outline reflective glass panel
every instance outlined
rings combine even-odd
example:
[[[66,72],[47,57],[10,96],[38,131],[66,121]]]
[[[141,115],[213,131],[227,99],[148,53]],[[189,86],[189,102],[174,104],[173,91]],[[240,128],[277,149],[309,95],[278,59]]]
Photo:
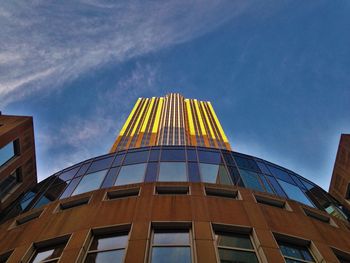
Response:
[[[34,208],[38,208],[43,206],[51,202],[52,201],[54,200],[49,200],[46,196],[42,196],[39,200],[34,206]]]
[[[124,253],[124,249],[118,249],[120,250],[104,251],[96,253],[89,253],[86,258],[85,263],[122,263],[123,261]]]
[[[236,167],[237,166],[229,166],[227,167],[231,176],[231,178],[235,185],[239,180],[239,173]]]
[[[182,162],[160,162],[159,176],[158,181],[187,181],[186,168],[186,163]]]
[[[164,147],[161,153],[161,161],[185,161],[185,150],[183,149],[164,149]]]
[[[70,183],[68,185],[61,196],[60,195],[60,199],[67,198],[65,197],[71,196],[71,195],[77,185],[78,185],[79,181],[83,178],[81,177],[77,177],[79,178],[75,178],[69,182],[69,181],[66,183]]]
[[[124,158],[125,154],[117,154],[115,158],[112,165],[114,168],[114,166],[118,166],[121,165],[122,162]]]
[[[189,232],[187,231],[182,232],[180,231],[174,231],[172,232],[155,232],[154,234],[154,238],[153,243],[158,245],[160,244],[164,245],[189,244],[190,241],[189,236]]]
[[[300,202],[307,205],[314,207],[314,206],[305,195],[303,191],[298,187],[294,185],[287,183],[281,180],[278,180],[279,183],[282,187],[284,191],[285,191],[289,198]]]
[[[14,143],[12,142],[9,143],[0,149],[0,166],[7,162],[10,159],[15,155],[14,147]]]
[[[150,152],[149,162],[150,161],[157,161],[159,160],[159,156],[160,150],[156,149],[152,149]]]
[[[259,161],[256,162],[262,173],[266,174],[271,175],[271,173],[265,164]]]
[[[232,155],[229,153],[223,153],[224,158],[227,165],[234,166],[235,166],[235,165]]]
[[[128,235],[126,234],[127,235],[114,236],[98,237],[94,238],[89,250],[106,250],[122,248],[126,247],[126,245],[128,241]]]
[[[75,176],[76,177],[78,177],[84,175],[89,167],[91,163],[92,162],[87,162],[89,163],[84,163],[80,168],[78,172]]]
[[[61,245],[47,247],[47,248],[38,249],[34,256],[33,257],[30,261],[32,263],[38,263],[43,261],[44,260],[55,259],[59,259],[59,258],[61,255],[65,246],[65,244],[59,244]]]
[[[20,205],[23,211],[26,207],[27,207],[34,198],[35,197],[35,193],[33,192],[27,192],[23,198],[22,199]]]
[[[99,188],[106,174],[107,170],[103,170],[101,171],[89,174],[83,177],[81,181],[79,183],[72,194],[73,195],[75,195],[91,191]]]
[[[243,157],[236,155],[234,155],[235,160],[239,168],[251,170],[256,172],[260,172],[260,170],[257,165],[255,161],[252,159]]]
[[[219,233],[214,237],[216,237],[216,241],[219,246],[231,247],[249,249],[253,249],[253,246],[250,240],[249,236],[245,235],[235,234],[232,235],[224,233],[223,234]]]
[[[279,243],[280,249],[284,257],[286,257],[286,261],[289,258],[295,259],[299,259],[304,260],[308,262],[315,262],[312,256],[307,247],[283,243]],[[290,259],[286,262],[305,262],[303,261],[294,261]]]
[[[113,156],[106,158],[93,161],[93,162],[89,168],[87,172],[88,173],[90,173],[102,170],[108,169],[111,165],[112,162],[114,158],[114,156]]]
[[[199,163],[200,171],[202,182],[214,183],[223,184],[232,184],[227,171],[224,165],[219,165],[209,164]]]
[[[188,149],[187,152],[187,157],[188,161],[192,161],[197,162],[197,154],[195,149]]]
[[[272,186],[278,196],[285,197],[287,197],[283,190],[275,178],[271,176],[266,176],[266,177]]]
[[[154,263],[184,263],[190,263],[191,261],[191,254],[190,247],[153,247],[152,251],[152,255],[151,262]]]
[[[148,163],[146,172],[145,181],[146,182],[155,182],[157,178],[158,166],[158,162],[151,162],[149,163]]]
[[[257,173],[250,171],[240,169],[240,174],[245,186],[248,188],[264,192],[265,191],[259,179],[259,175]]]
[[[139,163],[141,164],[137,164],[125,166],[121,167],[120,171],[117,177],[117,179],[115,185],[121,185],[137,183],[143,182],[145,173],[146,163]]]
[[[271,171],[273,175],[279,179],[292,184],[296,184],[295,183],[287,172],[280,169],[276,167],[269,165],[268,166],[269,170]]]
[[[65,181],[70,180],[72,179],[79,169],[81,167],[79,166],[77,167],[76,167],[67,171],[66,171],[59,175],[59,178]]]
[[[142,163],[147,162],[149,153],[149,151],[140,151],[136,152],[131,152],[127,153],[126,157],[125,157],[123,165],[134,164],[138,163]]]
[[[104,180],[102,185],[101,188],[105,188],[108,187],[113,186],[116,179],[116,176],[120,168],[121,167],[113,167],[115,168],[111,168],[108,172],[107,175]]]
[[[202,151],[198,151],[198,153],[199,161],[203,163],[210,163],[217,164],[221,163],[221,157],[220,152]]]
[[[219,251],[219,254],[220,262],[225,263],[259,263],[259,262],[254,252],[244,251],[237,250],[227,249],[220,248],[218,251]]]
[[[189,181],[192,182],[198,182],[202,181],[200,179],[198,163],[196,162],[189,162],[188,165]]]
[[[264,175],[260,175],[260,178],[264,186],[266,191],[269,193],[274,194],[274,192],[268,182],[265,176]]]

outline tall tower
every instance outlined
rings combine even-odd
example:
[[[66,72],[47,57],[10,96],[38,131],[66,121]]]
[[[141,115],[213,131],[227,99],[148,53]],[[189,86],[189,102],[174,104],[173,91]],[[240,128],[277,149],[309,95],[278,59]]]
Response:
[[[141,98],[138,99],[110,151],[113,152],[124,149],[135,148],[146,146],[165,145],[180,145],[201,146],[214,148],[231,150],[231,147],[221,125],[213,108],[209,101],[199,101],[196,99],[187,99],[177,93],[171,93],[163,97]]]

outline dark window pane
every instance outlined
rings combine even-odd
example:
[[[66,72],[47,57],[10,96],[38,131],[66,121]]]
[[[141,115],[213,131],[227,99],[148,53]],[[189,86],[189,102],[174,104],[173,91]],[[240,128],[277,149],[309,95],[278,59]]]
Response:
[[[223,153],[224,158],[227,165],[234,166],[235,166],[235,165],[232,155],[229,153]]]
[[[219,246],[223,246],[236,248],[253,249],[253,246],[250,240],[249,236],[237,234],[232,234],[232,235],[225,233],[219,233],[221,232],[217,233],[215,237],[216,239],[216,241]]]
[[[91,191],[99,188],[102,182],[105,177],[107,170],[103,170],[98,172],[87,174],[89,175],[84,176],[72,194],[73,195],[75,195]]]
[[[270,175],[272,175],[271,173],[265,164],[259,161],[256,161],[256,162],[262,173]]]
[[[187,157],[188,161],[193,161],[197,162],[197,153],[195,149],[188,149],[187,152]]]
[[[53,246],[45,248],[39,249],[37,251],[35,255],[30,261],[30,262],[34,263],[38,263],[44,260],[59,258],[61,255],[65,246],[65,244],[61,244],[59,245]],[[52,262],[54,262],[53,260]]]
[[[219,254],[220,262],[227,263],[258,263],[258,260],[254,252],[242,251],[226,249],[219,248]]]
[[[115,168],[111,168],[108,172],[102,185],[101,188],[105,188],[113,186],[116,179],[116,176],[120,168],[121,167],[113,167]]]
[[[264,175],[260,175],[260,178],[267,192],[270,192],[268,193],[274,194],[274,192],[268,182],[265,176]]]
[[[77,167],[76,167],[67,171],[64,171],[61,175],[60,173],[59,178],[65,181],[70,180],[72,179],[79,169],[81,167],[79,166]]]
[[[306,189],[306,187],[304,185],[296,175],[292,174],[290,174],[293,179],[294,183],[295,182],[299,188]]]
[[[198,182],[202,181],[200,179],[198,163],[194,162],[189,162],[188,165],[189,181],[192,182]]]
[[[295,183],[287,172],[280,169],[276,167],[269,165],[268,166],[269,170],[271,171],[273,175],[279,179],[292,184],[296,184]]]
[[[88,173],[92,173],[98,171],[108,169],[111,165],[111,161],[112,163],[114,156],[110,157],[94,161],[93,162],[89,168],[87,172]]]
[[[232,184],[228,173],[224,165],[219,165],[199,163],[200,170],[202,182],[214,183],[223,184]]]
[[[116,236],[112,236],[100,237],[94,238],[89,250],[105,250],[122,248],[126,247],[128,240],[128,235],[120,235]]]
[[[185,161],[185,153],[184,149],[162,149],[161,156],[161,161]]]
[[[186,163],[182,162],[160,162],[160,166],[159,175],[158,181],[187,181],[186,168]]]
[[[259,175],[256,173],[251,171],[245,170],[240,169],[240,174],[243,181],[244,185],[248,188],[264,192],[264,188],[263,188],[259,179]]]
[[[252,159],[239,156],[235,155],[234,157],[238,167],[242,169],[244,169],[251,170],[256,172],[260,172],[260,170],[257,165],[255,161]]]
[[[123,165],[134,164],[138,163],[142,163],[147,162],[149,153],[149,151],[141,151],[137,152],[132,152],[127,154],[124,160],[124,161]]]
[[[121,167],[120,171],[117,177],[117,179],[115,185],[121,185],[137,183],[143,182],[145,173],[146,163],[139,163],[141,164],[137,164],[125,166]]]
[[[45,196],[42,196],[36,203],[34,206],[34,208],[39,208],[51,202],[52,201]]]
[[[221,156],[219,152],[202,151],[198,151],[198,153],[199,161],[203,163],[210,163],[217,164],[221,163]]]
[[[152,252],[152,263],[182,263],[190,263],[191,261],[191,255],[190,248],[188,247],[153,247]]]
[[[281,243],[279,242],[280,249],[283,255],[284,256],[288,257],[292,257],[296,259],[306,260],[314,262],[314,260],[311,254],[307,248],[303,246],[300,246],[292,244]]]
[[[187,231],[182,232],[178,230],[177,231],[165,232],[156,232],[154,233],[154,237],[153,244],[158,245],[162,244],[163,245],[189,245],[189,232]]]
[[[121,250],[103,251],[105,252],[93,253],[89,253],[86,258],[85,263],[122,263],[123,261],[124,253],[124,249],[119,249]]]
[[[229,174],[230,172],[231,180],[235,183],[233,184],[237,184],[237,183],[239,180],[239,173],[236,167],[234,166],[228,166]]]
[[[149,161],[159,161],[159,156],[160,150],[156,149],[154,149],[150,151],[150,154]]]
[[[120,154],[116,155],[116,156],[112,166],[114,167],[117,166],[121,165],[122,162],[125,156],[125,154]]]
[[[28,205],[29,205],[34,198],[35,197],[35,193],[33,192],[27,192],[23,197],[20,203],[20,205],[23,211]]]
[[[311,183],[308,182],[308,181],[301,179],[300,179],[304,185],[305,185],[306,189],[310,190],[316,187],[316,186]]]
[[[266,176],[267,179],[270,183],[278,196],[285,197],[287,197],[285,193],[275,178],[271,176]]]
[[[148,163],[146,171],[145,182],[153,182],[157,181],[158,166],[158,162],[152,162]]]
[[[281,180],[278,180],[279,183],[282,187],[284,191],[285,191],[289,198],[300,202],[307,205],[314,207],[314,206],[305,195],[303,191],[298,187],[294,185],[287,183]]]

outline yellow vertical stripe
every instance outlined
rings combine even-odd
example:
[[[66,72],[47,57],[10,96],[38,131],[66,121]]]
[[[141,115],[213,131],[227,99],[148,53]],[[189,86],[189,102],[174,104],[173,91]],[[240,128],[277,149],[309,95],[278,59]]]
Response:
[[[133,116],[141,101],[141,97],[140,99],[139,97],[133,108],[124,125],[122,128],[121,132],[120,132],[119,136],[122,136],[125,132]]]
[[[204,126],[202,117],[199,109],[198,102],[196,99],[194,101],[195,107],[197,114],[198,120],[199,122],[202,135],[206,135],[206,131]]]
[[[211,125],[211,123],[208,117],[204,104],[206,102],[201,101],[200,103],[202,107],[202,111],[203,110],[207,125],[209,128],[210,133],[212,138],[215,139],[215,135]]]
[[[150,115],[152,110],[155,99],[154,96],[151,100],[150,106],[148,107],[145,119],[142,126],[141,131],[141,132],[145,132],[146,128],[148,124]]]
[[[185,101],[187,112],[189,124],[190,131],[190,135],[195,135],[195,130],[194,126],[192,113],[191,108],[190,102],[189,99],[185,99]]]
[[[217,126],[224,141],[228,143],[228,140],[226,136],[218,119],[212,106],[210,102],[208,101],[207,103],[211,112],[212,116],[213,116]]]
[[[148,98],[146,98],[141,110],[138,115],[137,121],[134,124],[134,126],[132,131],[130,135],[131,136],[133,136],[135,133],[137,129],[137,128],[142,116],[147,104],[148,104]]]
[[[153,125],[152,132],[153,133],[157,133],[158,131],[159,124],[161,112],[162,112],[163,102],[163,97],[161,97],[159,101],[158,106],[156,112],[155,120]]]

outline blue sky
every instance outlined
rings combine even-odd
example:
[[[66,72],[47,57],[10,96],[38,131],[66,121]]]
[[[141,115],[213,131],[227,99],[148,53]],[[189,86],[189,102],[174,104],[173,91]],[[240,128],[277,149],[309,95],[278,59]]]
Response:
[[[311,1],[300,0],[286,1],[235,0],[223,1],[97,1],[91,0],[69,1],[12,1],[0,3],[0,107],[3,114],[34,115],[38,176],[40,181],[55,172],[77,162],[107,152],[137,98],[164,95],[169,92],[180,92],[186,97],[212,101],[234,150],[257,156],[288,168],[328,189],[340,135],[350,131],[350,0]]]

